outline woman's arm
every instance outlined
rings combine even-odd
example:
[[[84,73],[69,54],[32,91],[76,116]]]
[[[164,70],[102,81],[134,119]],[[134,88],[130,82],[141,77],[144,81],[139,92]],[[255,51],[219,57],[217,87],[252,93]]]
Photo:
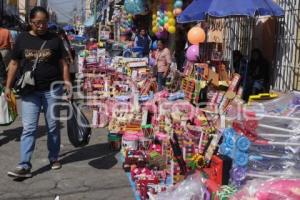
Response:
[[[69,66],[67,62],[66,63],[65,59],[60,59],[60,66],[62,67],[62,71],[63,79],[66,89],[69,94],[70,96],[72,91],[72,86],[70,78]]]

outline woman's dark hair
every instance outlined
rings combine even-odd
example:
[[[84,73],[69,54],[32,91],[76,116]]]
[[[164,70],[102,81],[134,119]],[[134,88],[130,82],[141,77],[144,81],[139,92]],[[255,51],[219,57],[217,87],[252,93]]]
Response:
[[[49,18],[49,14],[47,10],[43,7],[39,6],[34,7],[30,12],[29,17],[30,20],[34,18],[35,18],[36,14],[39,12],[44,13],[46,16],[48,20]]]
[[[165,47],[166,44],[166,40],[160,39],[158,39],[157,42],[161,42]]]

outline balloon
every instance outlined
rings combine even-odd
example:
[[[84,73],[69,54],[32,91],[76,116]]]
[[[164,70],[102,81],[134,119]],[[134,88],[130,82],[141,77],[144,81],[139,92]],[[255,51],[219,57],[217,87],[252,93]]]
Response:
[[[156,35],[157,38],[160,39],[166,39],[168,37],[168,33],[165,31],[160,31],[162,32],[157,32]]]
[[[170,18],[168,22],[169,26],[175,26],[176,22],[174,18]]]
[[[154,41],[152,44],[152,48],[153,50],[157,49],[157,41]]]
[[[167,11],[166,14],[170,19],[173,15],[174,14],[170,11]]]
[[[192,44],[196,45],[197,44],[202,43],[204,42],[206,37],[205,34],[204,30],[202,28],[198,27],[194,27],[190,29],[188,33],[188,41]]]
[[[157,26],[157,21],[152,21],[152,26],[154,26],[152,27]]]
[[[158,31],[158,27],[157,26],[153,26],[152,31],[153,33],[157,33]]]
[[[159,32],[163,32],[164,31],[164,27],[163,26],[159,26]]]
[[[164,22],[167,23],[169,19],[166,15],[164,18]]]
[[[199,54],[199,46],[197,45],[191,45],[187,50],[186,54],[186,58],[190,61],[193,62],[197,61]]]
[[[173,34],[177,31],[176,30],[175,26],[169,26],[168,28],[168,32],[172,34]]]
[[[152,19],[156,19],[157,17],[157,15],[153,14],[152,17]]]
[[[174,7],[177,8],[182,8],[183,4],[183,2],[179,0],[176,0],[174,4]]]
[[[173,12],[174,16],[177,16],[181,14],[182,13],[182,9],[180,8],[176,8],[176,10],[175,8]]]
[[[162,26],[165,24],[164,19],[160,19],[159,24]]]
[[[166,23],[164,26],[164,29],[167,30],[169,29],[169,24]]]

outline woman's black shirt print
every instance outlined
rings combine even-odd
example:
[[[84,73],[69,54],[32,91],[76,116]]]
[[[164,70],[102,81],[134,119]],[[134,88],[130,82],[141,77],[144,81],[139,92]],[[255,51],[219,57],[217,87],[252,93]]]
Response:
[[[62,80],[61,67],[59,61],[67,56],[62,40],[54,33],[47,33],[42,36],[33,36],[28,32],[24,32],[19,35],[16,41],[15,46],[12,52],[12,60],[21,60],[21,70],[22,72],[31,70],[38,53],[43,42],[47,39],[47,42],[43,50],[41,51],[39,59],[35,72],[36,90],[41,91],[49,90],[53,82],[57,81]]]

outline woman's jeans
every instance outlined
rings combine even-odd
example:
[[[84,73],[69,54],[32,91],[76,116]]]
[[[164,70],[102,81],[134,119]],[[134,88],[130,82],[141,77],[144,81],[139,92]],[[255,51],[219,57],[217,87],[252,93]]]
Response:
[[[58,104],[60,100],[63,93],[63,88],[61,85],[55,87],[51,90],[45,91],[36,91],[31,94],[22,97],[22,118],[23,130],[21,138],[21,147],[20,151],[21,155],[19,166],[27,169],[32,167],[30,162],[35,146],[36,137],[38,126],[39,116],[41,111],[41,107],[43,107],[44,114],[47,128],[48,136],[48,141],[47,143],[49,152],[48,157],[50,162],[58,159],[60,148],[60,124],[58,119],[59,117],[59,108]]]
[[[164,76],[164,72],[158,72],[157,75],[157,81],[158,87],[158,91],[162,91],[164,88],[166,84],[166,78]]]

